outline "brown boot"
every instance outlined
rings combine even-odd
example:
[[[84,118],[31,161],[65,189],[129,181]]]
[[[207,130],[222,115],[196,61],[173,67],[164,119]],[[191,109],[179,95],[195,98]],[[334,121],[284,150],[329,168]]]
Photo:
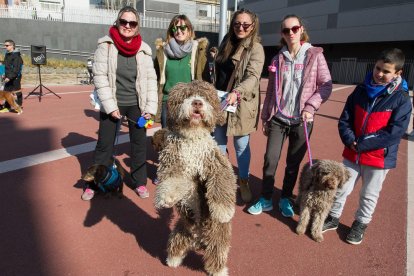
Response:
[[[252,195],[249,187],[248,180],[249,179],[239,179],[239,184],[241,196],[242,200],[246,203],[247,203],[251,202],[252,198]]]

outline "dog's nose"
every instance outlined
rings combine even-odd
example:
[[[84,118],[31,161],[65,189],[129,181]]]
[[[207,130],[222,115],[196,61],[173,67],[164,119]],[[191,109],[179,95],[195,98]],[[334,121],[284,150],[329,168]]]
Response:
[[[198,109],[202,107],[203,106],[203,102],[200,100],[193,100],[192,105],[194,108],[198,108]]]

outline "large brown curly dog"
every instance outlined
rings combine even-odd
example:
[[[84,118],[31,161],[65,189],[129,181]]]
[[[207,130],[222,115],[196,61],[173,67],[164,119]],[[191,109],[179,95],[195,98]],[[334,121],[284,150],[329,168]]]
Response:
[[[314,240],[318,242],[323,241],[322,228],[325,220],[332,206],[337,189],[341,187],[349,179],[350,174],[343,164],[332,160],[313,160],[313,164],[310,168],[309,163],[305,164],[301,172],[297,202],[300,207],[300,218],[296,230],[297,234],[304,234],[306,230],[311,218],[313,218],[313,222],[311,226],[311,235]]]
[[[211,134],[220,117],[220,105],[214,86],[202,81],[194,81],[188,84],[181,83],[176,85],[170,92],[167,104],[167,120],[168,130],[164,129],[155,134],[153,143],[160,151],[157,175],[160,181],[156,188],[155,201],[156,208],[169,208],[175,206],[180,216],[169,238],[167,249],[168,256],[166,262],[168,266],[173,267],[179,266],[189,250],[203,250],[205,269],[209,275],[228,275],[226,266],[231,236],[231,220],[235,212],[236,190],[236,178],[229,160],[220,151]]]

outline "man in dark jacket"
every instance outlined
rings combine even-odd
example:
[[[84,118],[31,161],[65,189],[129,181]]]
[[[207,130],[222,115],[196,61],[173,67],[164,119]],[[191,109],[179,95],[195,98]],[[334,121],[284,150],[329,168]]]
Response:
[[[23,62],[19,50],[15,48],[15,42],[12,40],[5,40],[4,45],[6,52],[4,60],[5,69],[4,84],[4,91],[10,92],[14,93],[17,97],[17,101],[16,101],[19,106],[22,106],[23,99],[21,89],[21,82]],[[10,106],[6,103],[5,107],[10,109]]]

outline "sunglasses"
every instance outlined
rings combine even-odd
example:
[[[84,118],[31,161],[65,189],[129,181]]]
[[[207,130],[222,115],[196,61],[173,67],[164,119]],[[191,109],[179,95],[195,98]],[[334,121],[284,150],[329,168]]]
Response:
[[[138,26],[138,22],[136,21],[128,21],[124,19],[119,19],[119,24],[124,27],[126,27],[129,23],[130,28],[136,28]]]
[[[173,26],[171,29],[172,32],[175,33],[179,30],[181,30],[183,32],[188,28],[187,25],[182,25],[178,26]]]
[[[286,35],[290,34],[290,30],[291,31],[295,34],[298,32],[301,27],[302,26],[294,26],[291,28],[284,28],[282,29],[282,33]]]
[[[247,23],[235,22],[234,24],[233,22],[233,27],[237,29],[241,28],[239,27],[242,26],[243,30],[246,31],[247,31],[248,28],[252,25],[253,25],[253,23],[249,24]]]

